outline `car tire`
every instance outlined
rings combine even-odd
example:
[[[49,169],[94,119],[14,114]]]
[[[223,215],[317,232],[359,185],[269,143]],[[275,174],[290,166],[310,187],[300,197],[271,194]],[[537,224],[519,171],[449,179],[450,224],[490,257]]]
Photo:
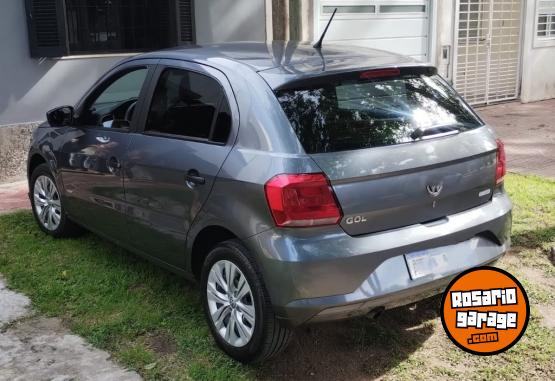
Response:
[[[83,232],[83,229],[68,218],[64,209],[59,188],[47,164],[41,164],[34,169],[30,178],[30,198],[33,214],[37,223],[42,231],[56,238],[76,236]]]
[[[249,252],[239,240],[228,240],[216,246],[208,255],[203,264],[201,276],[201,290],[204,309],[206,318],[213,336],[218,346],[231,357],[243,363],[251,363],[264,361],[284,350],[292,337],[292,329],[286,326],[283,321],[277,319],[274,313],[261,275]],[[228,269],[231,276],[231,285],[227,290],[225,285],[227,278]],[[245,286],[241,287],[242,276],[246,281],[250,295],[246,290]],[[233,298],[234,292],[238,292],[237,299]],[[252,324],[250,315],[255,316]],[[226,318],[223,314],[227,314],[227,326],[225,322]],[[214,321],[223,316],[218,322]],[[240,292],[246,293],[243,297]],[[242,313],[247,310],[251,312]],[[227,302],[227,312],[225,307]]]

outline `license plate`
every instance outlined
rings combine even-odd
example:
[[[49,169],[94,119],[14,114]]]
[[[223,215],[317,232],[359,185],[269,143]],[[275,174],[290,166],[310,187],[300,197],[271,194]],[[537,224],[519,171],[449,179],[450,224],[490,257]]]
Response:
[[[421,251],[405,254],[405,258],[410,275],[412,280],[435,274],[440,273],[446,270],[448,267],[447,259],[445,254],[440,252],[433,252],[428,250]]]

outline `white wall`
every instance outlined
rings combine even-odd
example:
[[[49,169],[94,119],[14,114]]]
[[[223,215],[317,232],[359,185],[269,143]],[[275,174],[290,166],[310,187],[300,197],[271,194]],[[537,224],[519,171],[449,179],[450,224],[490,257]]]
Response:
[[[23,0],[0,0],[0,125],[23,123],[44,120],[46,111],[56,106],[76,103],[82,95],[98,78],[119,61],[123,59],[124,55],[68,59],[31,59],[29,52],[26,17]],[[196,30],[197,42],[201,43],[240,40],[258,40],[262,41],[266,39],[265,10],[265,0],[196,0],[195,4]]]
[[[536,7],[536,0],[522,0],[525,1],[523,19],[524,19],[522,47],[521,80],[521,93],[520,97],[522,102],[529,102],[547,99],[555,98],[555,40],[551,46],[534,46]],[[441,0],[438,9],[437,50],[437,63],[440,73],[447,78],[447,73],[452,77],[453,61],[453,40],[455,0]],[[441,60],[441,45],[451,45],[451,57],[448,63]]]
[[[438,67],[438,71],[445,79],[450,80],[452,79],[453,60],[454,32],[454,23],[455,1],[440,0],[436,2],[437,10],[436,46],[435,53],[435,60],[431,61]],[[448,50],[446,59],[444,58],[442,48],[446,46]]]
[[[197,0],[195,3],[195,18],[196,42],[199,44],[218,42],[241,41],[266,41],[266,21],[265,0]]]
[[[117,57],[90,59],[62,60],[40,60],[30,58],[27,33],[26,18],[23,0],[1,0],[0,11],[0,125],[44,120],[46,111],[58,105],[74,104],[80,97],[101,75],[123,57]]]
[[[555,98],[555,40],[551,46],[534,46],[536,7],[536,0],[526,0],[524,38],[522,60],[522,73],[521,100],[524,102],[529,102],[547,99],[551,98]]]

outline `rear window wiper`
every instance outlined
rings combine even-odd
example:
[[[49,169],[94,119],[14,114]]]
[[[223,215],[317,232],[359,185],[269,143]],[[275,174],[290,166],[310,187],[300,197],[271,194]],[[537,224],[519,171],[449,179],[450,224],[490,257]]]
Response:
[[[455,123],[457,124],[440,125],[424,128],[419,127],[412,132],[410,136],[412,140],[424,139],[434,137],[444,136],[458,134],[465,125],[461,123]]]

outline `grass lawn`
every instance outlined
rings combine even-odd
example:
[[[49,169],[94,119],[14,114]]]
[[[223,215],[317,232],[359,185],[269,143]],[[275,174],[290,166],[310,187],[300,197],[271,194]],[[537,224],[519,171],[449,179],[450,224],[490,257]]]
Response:
[[[519,343],[506,353],[490,357],[473,356],[460,351],[446,338],[437,314],[439,298],[428,299],[414,308],[402,308],[386,312],[377,322],[364,319],[301,328],[288,350],[273,361],[257,367],[244,366],[229,359],[215,347],[204,320],[197,287],[91,234],[78,239],[54,240],[42,233],[36,226],[29,211],[0,216],[0,273],[5,276],[10,287],[23,292],[31,298],[38,313],[59,318],[72,330],[96,346],[109,351],[119,363],[138,371],[145,379],[304,379],[357,379],[382,377],[386,379],[443,379],[447,378],[498,379],[555,379],[555,269],[550,251],[555,245],[555,182],[535,177],[509,175],[505,182],[514,202],[513,250],[499,264],[513,274],[525,285],[532,305],[532,316],[526,333]]]

